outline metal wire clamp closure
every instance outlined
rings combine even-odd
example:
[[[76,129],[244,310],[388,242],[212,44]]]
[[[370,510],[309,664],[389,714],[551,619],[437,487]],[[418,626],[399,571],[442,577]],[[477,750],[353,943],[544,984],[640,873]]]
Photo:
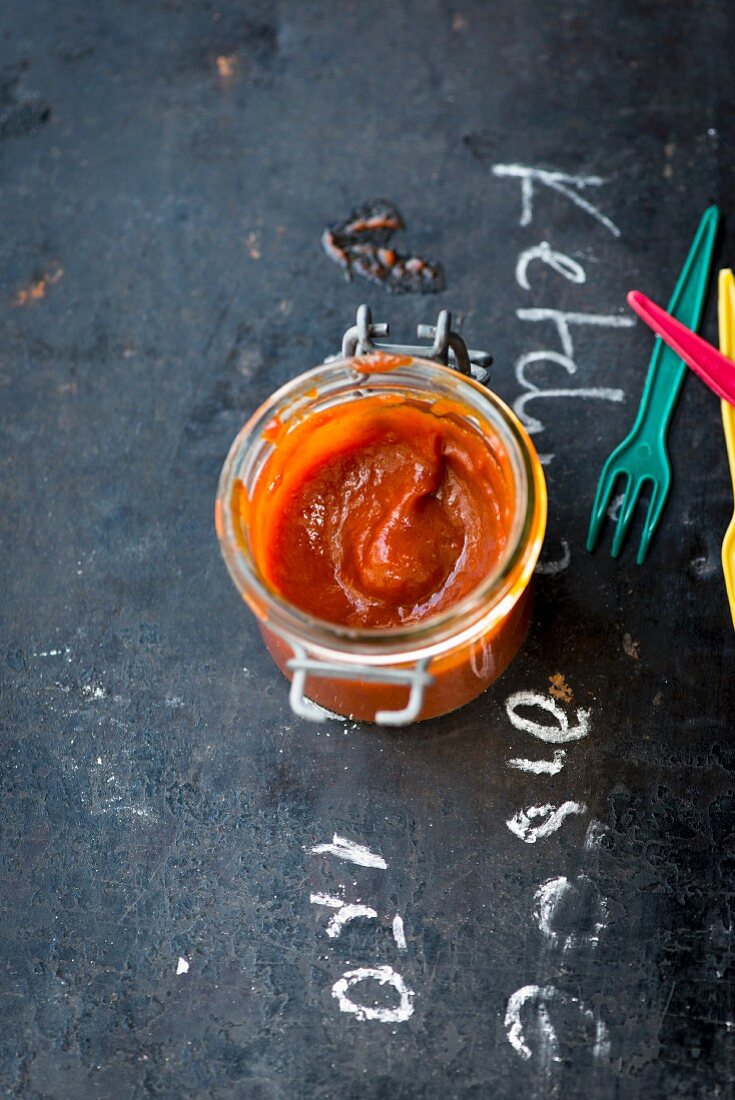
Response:
[[[356,323],[345,332],[340,355],[328,357],[325,362],[366,354],[377,350],[415,356],[452,367],[460,373],[484,384],[488,380],[493,357],[484,351],[468,348],[463,338],[451,329],[451,313],[446,310],[440,310],[436,325],[418,324],[417,329],[417,338],[434,341],[431,345],[404,345],[375,342],[376,338],[390,336],[389,323],[373,323],[370,308],[364,303],[357,308]]]
[[[375,715],[375,723],[382,725],[398,726],[408,724],[416,720],[422,708],[425,688],[432,683],[434,678],[426,671],[431,658],[418,660],[413,668],[405,669],[378,668],[361,665],[352,666],[340,663],[316,660],[309,657],[305,648],[300,643],[290,642],[294,657],[285,662],[293,674],[289,698],[291,708],[296,715],[309,720],[324,721],[327,715],[321,713],[313,703],[309,706],[305,698],[306,679],[310,675],[320,678],[345,679],[391,684],[404,685],[410,688],[409,698],[405,708],[393,711],[378,711]]]

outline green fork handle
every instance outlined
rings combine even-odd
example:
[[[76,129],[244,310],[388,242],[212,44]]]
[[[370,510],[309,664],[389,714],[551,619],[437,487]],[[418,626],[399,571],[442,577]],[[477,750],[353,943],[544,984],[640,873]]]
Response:
[[[653,436],[648,441],[652,448],[665,439],[669,424],[687,370],[686,363],[657,335],[644,388],[633,430],[640,429],[651,432]],[[712,258],[720,216],[718,208],[712,205],[704,213],[669,303],[668,312],[688,327],[696,331],[699,325],[706,297]]]

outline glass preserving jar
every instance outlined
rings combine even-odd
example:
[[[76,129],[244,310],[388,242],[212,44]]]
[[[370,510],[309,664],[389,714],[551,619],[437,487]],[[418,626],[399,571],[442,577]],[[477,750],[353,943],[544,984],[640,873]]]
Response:
[[[484,385],[448,366],[412,355],[395,356],[390,368],[370,355],[338,359],[299,376],[274,393],[250,418],[233,443],[221,474],[215,510],[216,528],[225,562],[238,590],[256,616],[265,645],[279,669],[291,680],[290,703],[297,716],[318,720],[325,717],[313,703],[337,714],[387,725],[400,725],[448,713],[476,697],[500,676],[521,646],[529,621],[531,581],[545,533],[547,501],[543,471],[532,442],[512,411]],[[359,629],[316,618],[284,599],[266,579],[255,558],[249,506],[271,454],[293,430],[335,406],[385,394],[394,402],[404,401],[434,410],[443,402],[475,429],[502,459],[512,481],[513,510],[504,550],[495,568],[459,602],[419,622],[382,629]]]

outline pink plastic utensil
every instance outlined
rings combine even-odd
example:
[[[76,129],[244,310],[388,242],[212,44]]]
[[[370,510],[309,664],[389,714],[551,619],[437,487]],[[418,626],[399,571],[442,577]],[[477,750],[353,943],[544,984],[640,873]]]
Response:
[[[641,292],[634,290],[628,293],[627,300],[632,309],[649,325],[719,397],[735,406],[735,362],[724,355],[717,349],[673,317]]]

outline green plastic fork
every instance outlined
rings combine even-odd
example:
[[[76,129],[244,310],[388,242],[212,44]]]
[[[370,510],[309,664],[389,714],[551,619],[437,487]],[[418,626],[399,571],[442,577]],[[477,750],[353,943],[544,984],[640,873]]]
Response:
[[[646,482],[652,483],[651,497],[637,555],[637,564],[643,563],[652,537],[661,517],[671,485],[671,470],[666,441],[669,424],[687,369],[685,364],[660,338],[656,337],[639,409],[631,432],[612,452],[603,466],[592,510],[586,547],[591,552],[596,546],[617,478],[626,477],[626,485],[611,549],[612,557],[617,558],[622,548],[641,490]],[[705,300],[720,215],[717,207],[713,206],[705,211],[691,246],[668,307],[668,312],[694,331],[698,328]]]

